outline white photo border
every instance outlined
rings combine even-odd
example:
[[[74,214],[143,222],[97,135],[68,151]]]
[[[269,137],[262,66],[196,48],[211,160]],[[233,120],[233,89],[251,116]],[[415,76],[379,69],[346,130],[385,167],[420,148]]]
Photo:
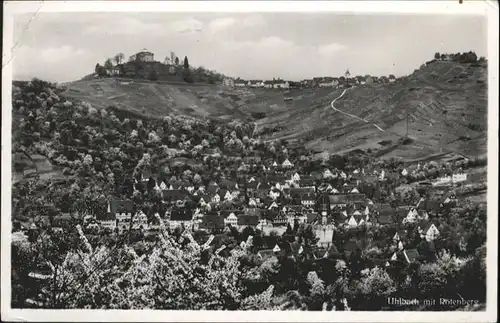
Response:
[[[4,2],[3,53],[2,74],[2,164],[1,229],[1,316],[4,321],[97,321],[101,322],[118,321],[183,322],[187,321],[214,322],[249,322],[254,321],[285,322],[375,322],[379,321],[388,322],[495,322],[497,310],[497,292],[498,198],[498,15],[498,1],[476,1],[466,0],[461,4],[457,1],[443,1],[230,1],[41,1],[14,1]],[[324,12],[378,14],[382,13],[409,14],[482,15],[487,19],[488,31],[488,104],[492,108],[488,110],[488,189],[487,258],[487,311],[478,312],[333,312],[225,311],[213,311],[206,313],[195,311],[125,310],[57,310],[11,309],[10,302],[11,297],[10,264],[11,218],[11,123],[12,55],[16,54],[10,50],[14,44],[13,35],[13,19],[15,15],[37,11],[42,12],[193,12]]]

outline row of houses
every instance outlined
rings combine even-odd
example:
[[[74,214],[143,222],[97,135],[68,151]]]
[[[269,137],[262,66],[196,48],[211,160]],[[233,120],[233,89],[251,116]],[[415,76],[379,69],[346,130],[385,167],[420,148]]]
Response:
[[[364,169],[357,169],[348,173],[336,170],[332,171],[326,168],[322,171],[324,180],[322,184],[311,179],[309,174],[301,174],[291,169],[280,174],[270,173],[265,176],[257,176],[235,181],[224,179],[197,186],[187,183],[182,184],[177,181],[155,181],[154,190],[160,192],[162,197],[161,205],[147,210],[135,205],[133,201],[113,199],[108,202],[107,211],[85,216],[85,229],[103,230],[122,233],[132,230],[140,230],[154,233],[160,230],[162,224],[172,230],[179,227],[194,230],[205,230],[212,233],[230,226],[241,230],[247,227],[252,227],[267,231],[282,228],[282,233],[288,225],[292,228],[301,223],[312,224],[318,238],[318,251],[331,246],[333,231],[343,228],[348,230],[363,227],[380,227],[399,228],[393,237],[395,252],[388,261],[411,259],[415,254],[405,240],[405,228],[411,224],[417,227],[421,238],[430,243],[439,237],[439,222],[436,218],[444,209],[452,207],[456,202],[456,196],[450,191],[439,199],[421,198],[417,201],[397,205],[375,202],[362,193],[361,184],[371,176],[377,181],[383,180],[384,170],[374,170],[365,173]],[[151,181],[152,173],[144,172],[141,177],[141,181]],[[272,162],[269,168],[283,166],[285,162]],[[231,202],[243,198],[244,204],[232,204]],[[327,181],[337,177],[339,181]],[[294,165],[289,160],[285,165]],[[187,207],[187,201],[191,201],[191,206]]]
[[[297,82],[283,80],[279,79],[271,80],[248,80],[238,79],[226,78],[222,81],[224,86],[233,87],[248,87],[253,88],[284,89],[297,88],[301,85]]]
[[[335,194],[331,192],[316,193],[315,188],[295,189],[293,194],[297,197],[294,204],[282,205],[279,200],[268,199],[266,204],[262,203],[259,198],[250,198],[248,203],[245,207],[236,209],[220,209],[219,203],[222,199],[231,200],[236,193],[224,189],[216,190],[213,194],[199,195],[195,192],[191,197],[186,193],[179,194],[167,204],[161,214],[157,211],[159,217],[163,218],[168,226],[173,229],[179,226],[196,229],[221,229],[228,225],[240,228],[247,226],[260,227],[295,225],[299,223],[307,223],[317,226],[341,227],[353,228],[363,225],[405,225],[411,223],[419,223],[428,238],[430,226],[426,227],[426,222],[430,220],[429,214],[435,216],[444,208],[453,207],[456,202],[456,196],[451,192],[440,200],[428,200],[421,198],[416,205],[409,205],[395,208],[386,204],[375,204],[355,188],[342,194]],[[150,224],[151,219],[157,219],[156,215],[148,217],[144,212],[135,210],[131,201],[124,201],[114,200],[108,204],[108,211],[96,219],[102,227],[121,232],[130,229],[158,229],[158,223]],[[184,207],[186,198],[190,198],[197,202],[196,209],[189,210]],[[168,190],[164,191],[183,192],[180,190]],[[269,189],[277,193],[281,193],[275,189]]]
[[[306,80],[300,81],[306,86],[315,87],[313,86],[322,87],[343,87],[346,85],[351,85],[378,84],[392,83],[396,82],[396,76],[392,75],[379,77],[366,75],[368,76],[344,77],[317,77],[310,80]]]
[[[342,88],[348,86],[370,84],[377,84],[394,83],[396,80],[396,76],[392,75],[379,77],[373,76],[339,77],[316,77],[312,79],[308,79],[297,82],[281,80],[282,79],[264,80],[249,80],[226,78],[222,81],[224,86],[233,87],[238,87],[280,89],[278,88],[288,89],[295,88],[322,87]]]

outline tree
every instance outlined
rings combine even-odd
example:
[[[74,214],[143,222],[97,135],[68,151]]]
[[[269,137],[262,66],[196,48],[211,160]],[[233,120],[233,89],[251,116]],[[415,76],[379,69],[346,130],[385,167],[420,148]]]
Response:
[[[441,58],[441,54],[438,52],[437,51],[434,55],[434,59],[439,60]]]
[[[176,58],[176,54],[174,52],[170,52],[170,62],[173,64],[175,64]]]
[[[114,60],[117,64],[121,64],[123,61],[125,57],[126,56],[122,53],[119,53],[114,56]]]
[[[105,61],[104,66],[104,68],[107,70],[111,70],[113,66],[112,60],[113,59],[109,58]]]
[[[385,270],[378,267],[375,267],[370,270],[362,271],[362,277],[358,287],[361,293],[367,297],[386,297],[395,292],[396,290],[394,282],[389,275]]]
[[[192,74],[189,69],[184,69],[183,72],[183,78],[186,83],[193,83],[194,81]]]
[[[224,250],[224,245],[215,250],[215,246],[207,245],[208,249],[202,248],[187,231],[170,236],[159,218],[163,233],[157,246],[140,257],[131,247],[124,246],[116,253],[105,246],[93,250],[91,246],[84,251],[80,250],[76,253],[69,252],[66,260],[60,268],[53,289],[58,306],[69,308],[145,309],[147,308],[207,310],[238,310],[240,306],[253,308],[257,299],[265,295],[246,293],[242,281],[249,279],[245,271],[240,270],[241,257],[247,255],[251,245],[243,244],[235,248],[224,257],[220,256]],[[81,241],[86,241],[85,236],[80,232]],[[144,291],[148,291],[148,297],[144,297]],[[185,243],[180,243],[181,238]]]
[[[157,81],[158,79],[158,74],[156,70],[152,70],[149,72],[148,79],[152,81]]]
[[[97,65],[96,63],[95,72],[96,74],[101,77],[106,75],[106,70],[103,66],[98,63]]]
[[[350,72],[348,68],[345,73],[345,77],[347,78],[350,77]]]
[[[179,58],[177,57],[175,57],[175,65],[179,65]]]
[[[187,69],[189,68],[189,62],[187,56],[185,56],[184,61],[184,68]]]

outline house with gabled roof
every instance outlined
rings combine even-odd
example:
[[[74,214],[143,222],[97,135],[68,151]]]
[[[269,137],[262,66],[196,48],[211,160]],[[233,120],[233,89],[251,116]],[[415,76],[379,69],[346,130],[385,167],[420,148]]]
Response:
[[[161,227],[160,216],[158,212],[155,212],[155,213],[150,219],[148,223],[148,225],[150,232],[157,232],[159,231]]]
[[[325,169],[323,172],[322,178],[323,177],[324,179],[333,178],[334,178],[334,176],[332,172],[328,169]]]
[[[307,194],[313,194],[313,196],[315,192],[313,188],[307,188],[299,187],[301,188],[296,187],[290,189],[290,194],[292,198],[301,198],[302,195]]]
[[[395,262],[398,261],[400,257],[399,258],[398,253],[396,250],[392,255],[390,259],[391,262]]]
[[[264,87],[264,82],[261,80],[250,80],[247,82],[247,86],[250,87],[255,88]]]
[[[407,212],[403,219],[402,223],[405,224],[409,223],[413,223],[417,222],[418,218],[418,214],[419,215],[416,209],[414,208],[410,208]]]
[[[357,227],[358,225],[358,223],[355,216],[353,215],[352,214],[347,222],[347,225],[350,227]]]
[[[272,220],[273,226],[286,226],[288,222],[288,220],[287,216],[280,212],[280,213],[275,216]]]
[[[318,186],[318,192],[330,193],[333,188],[331,184],[326,183],[322,183],[322,184]]]
[[[243,87],[247,86],[247,82],[245,80],[239,79],[234,80],[234,83],[233,83],[235,87]]]
[[[299,182],[301,180],[301,176],[296,172],[292,174],[290,180],[293,182]]]
[[[177,189],[173,189],[171,190],[163,190],[162,193],[162,197],[164,202],[167,203],[175,203],[178,201],[184,201],[188,195],[186,191],[181,190]]]
[[[207,215],[203,217],[202,221],[199,226],[200,229],[211,230],[220,230],[224,228],[225,224],[225,220],[222,216],[218,215]]]
[[[300,188],[311,188],[315,189],[315,183],[313,179],[311,178],[301,178],[298,183]]]
[[[415,263],[413,262],[417,261],[420,256],[417,250],[415,249],[409,249],[407,250],[403,250],[403,253],[404,257],[408,264]]]
[[[441,204],[439,200],[433,199],[424,199],[424,200],[420,202],[417,208],[416,208],[418,212],[426,212],[429,214],[438,214],[441,209]]]
[[[268,208],[270,210],[274,208],[276,208],[276,209],[280,207],[278,205],[274,200],[272,203]]]
[[[159,189],[162,190],[166,190],[167,188],[167,186],[165,182],[163,180],[159,186]]]
[[[108,203],[108,213],[111,213],[117,216],[119,215],[128,214],[130,218],[134,212],[134,202],[130,200],[111,199]]]
[[[290,168],[294,166],[293,163],[292,164],[288,158],[286,158],[284,162],[283,162],[281,166],[284,168]]]
[[[456,200],[457,202],[456,194],[452,191],[447,191],[442,197],[440,201],[440,206],[443,207],[447,206],[448,207],[452,207],[456,206]]]
[[[211,200],[209,196],[200,194],[199,196],[198,194],[194,200],[198,202],[198,205],[202,206],[202,207],[207,205],[210,201]]]
[[[266,261],[270,259],[276,259],[275,251],[272,249],[265,249],[257,252],[257,256],[263,261]]]
[[[219,195],[221,200],[232,200],[233,197],[230,191],[226,189],[222,189],[218,191],[218,195]]]
[[[211,197],[210,201],[215,204],[219,204],[221,202],[221,198],[219,194],[215,193],[217,194],[215,194]]]
[[[345,212],[336,211],[331,213],[331,217],[334,224],[338,227],[343,225],[347,225],[347,222],[349,219],[346,212]]]
[[[354,187],[353,189],[348,192],[351,194],[358,194],[360,193],[357,187]]]
[[[349,203],[352,204],[363,204],[366,198],[366,195],[362,193],[349,193],[351,194],[346,194],[346,197]]]
[[[269,195],[268,196],[273,200],[274,200],[278,199],[281,195],[280,191],[274,188],[269,191]]]
[[[191,228],[193,224],[193,217],[191,213],[187,210],[183,208],[175,208],[173,209],[172,209],[170,214],[170,218],[168,222],[169,225],[171,230],[175,229],[177,227],[183,226],[186,228]]]
[[[356,80],[357,84],[364,85],[366,82],[366,80],[364,76],[356,76]]]
[[[306,193],[301,196],[301,205],[309,207],[313,207],[315,203],[315,198],[316,198],[314,194],[310,193]]]
[[[404,241],[406,239],[407,233],[405,230],[397,230],[394,235],[393,237],[393,241],[397,243],[397,242],[401,241]]]
[[[258,207],[257,206],[258,204],[255,198],[250,198],[248,202],[248,206],[252,208]]]
[[[116,221],[116,225],[119,230],[125,230],[129,228],[131,223],[132,215],[135,213],[134,202],[130,200],[125,200],[111,199],[108,203],[108,213],[114,214]]]
[[[224,224],[226,225],[230,225],[234,227],[236,227],[238,223],[238,219],[235,213],[233,212],[232,212],[225,218],[224,219]]]
[[[248,226],[252,227],[256,227],[259,223],[259,216],[255,215],[252,215],[242,214],[237,216],[238,220],[237,219],[237,224],[240,229]]]
[[[240,213],[248,215],[253,215],[259,217],[262,215],[263,211],[262,209],[258,208],[244,208],[242,212]]]
[[[430,222],[424,222],[418,226],[418,230],[421,237],[426,239],[429,242],[436,240],[440,234],[440,233],[436,225]]]
[[[132,221],[132,229],[139,230],[147,230],[149,229],[148,222],[148,218],[146,214],[141,210],[140,210],[133,216]]]
[[[308,216],[307,217],[306,222],[309,224],[316,224],[320,222],[320,219],[317,213],[310,213],[306,215]]]
[[[219,188],[218,184],[214,181],[210,181],[206,189],[206,192],[209,193],[213,194],[217,192]]]
[[[329,195],[329,200],[330,208],[332,209],[337,206],[344,207],[348,205],[350,203],[346,194],[338,194],[336,195]]]
[[[222,179],[219,184],[219,187],[227,189],[232,191],[237,189],[237,183],[232,180],[228,179]]]
[[[117,227],[117,224],[116,215],[110,212],[98,212],[96,215],[96,219],[99,224],[101,228],[110,230],[110,231],[114,232]]]

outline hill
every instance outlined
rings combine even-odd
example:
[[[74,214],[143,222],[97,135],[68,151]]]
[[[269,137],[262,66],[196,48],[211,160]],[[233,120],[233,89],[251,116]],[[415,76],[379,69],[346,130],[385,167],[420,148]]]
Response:
[[[160,117],[172,114],[186,115],[203,118],[214,118],[247,121],[255,120],[257,112],[281,111],[285,109],[283,94],[279,91],[259,89],[254,90],[225,88],[216,85],[202,84],[188,84],[181,82],[172,82],[152,81],[129,79],[107,78],[103,79],[85,79],[65,84],[66,89],[63,95],[68,98],[86,101],[96,108],[101,108],[113,106],[122,111],[150,117]]]
[[[380,151],[379,156],[391,157],[418,158],[441,152],[459,152],[464,154],[478,155],[486,152],[487,124],[487,94],[486,75],[487,69],[485,64],[467,64],[444,61],[434,61],[416,71],[412,74],[391,84],[359,85],[347,90],[345,94],[334,103],[335,108],[367,121],[365,122],[332,109],[330,102],[342,94],[342,90],[334,90],[327,94],[318,92],[308,108],[296,101],[288,112],[274,115],[258,121],[258,133],[265,133],[267,139],[287,139],[318,151],[326,150],[332,153],[341,153],[356,149],[372,150],[376,149]],[[401,138],[406,135],[407,124],[406,117],[408,113],[408,137],[403,146]]]
[[[342,153],[357,149],[376,151],[378,157],[401,157],[407,159],[423,158],[435,154],[450,152],[458,152],[468,155],[478,155],[486,152],[487,123],[487,63],[462,63],[451,61],[431,61],[410,75],[388,84],[359,85],[348,90],[335,103],[335,108],[365,120],[365,122],[332,109],[331,102],[342,94],[343,90],[323,88],[316,89],[278,90],[235,88],[228,88],[216,85],[122,79],[105,79],[83,80],[67,84],[65,96],[86,101],[97,107],[113,106],[122,111],[155,117],[171,114],[188,115],[200,118],[213,118],[246,122],[256,121],[256,133],[265,140],[284,139],[319,152]],[[409,140],[402,141],[408,129]],[[408,113],[408,127],[406,118]]]

